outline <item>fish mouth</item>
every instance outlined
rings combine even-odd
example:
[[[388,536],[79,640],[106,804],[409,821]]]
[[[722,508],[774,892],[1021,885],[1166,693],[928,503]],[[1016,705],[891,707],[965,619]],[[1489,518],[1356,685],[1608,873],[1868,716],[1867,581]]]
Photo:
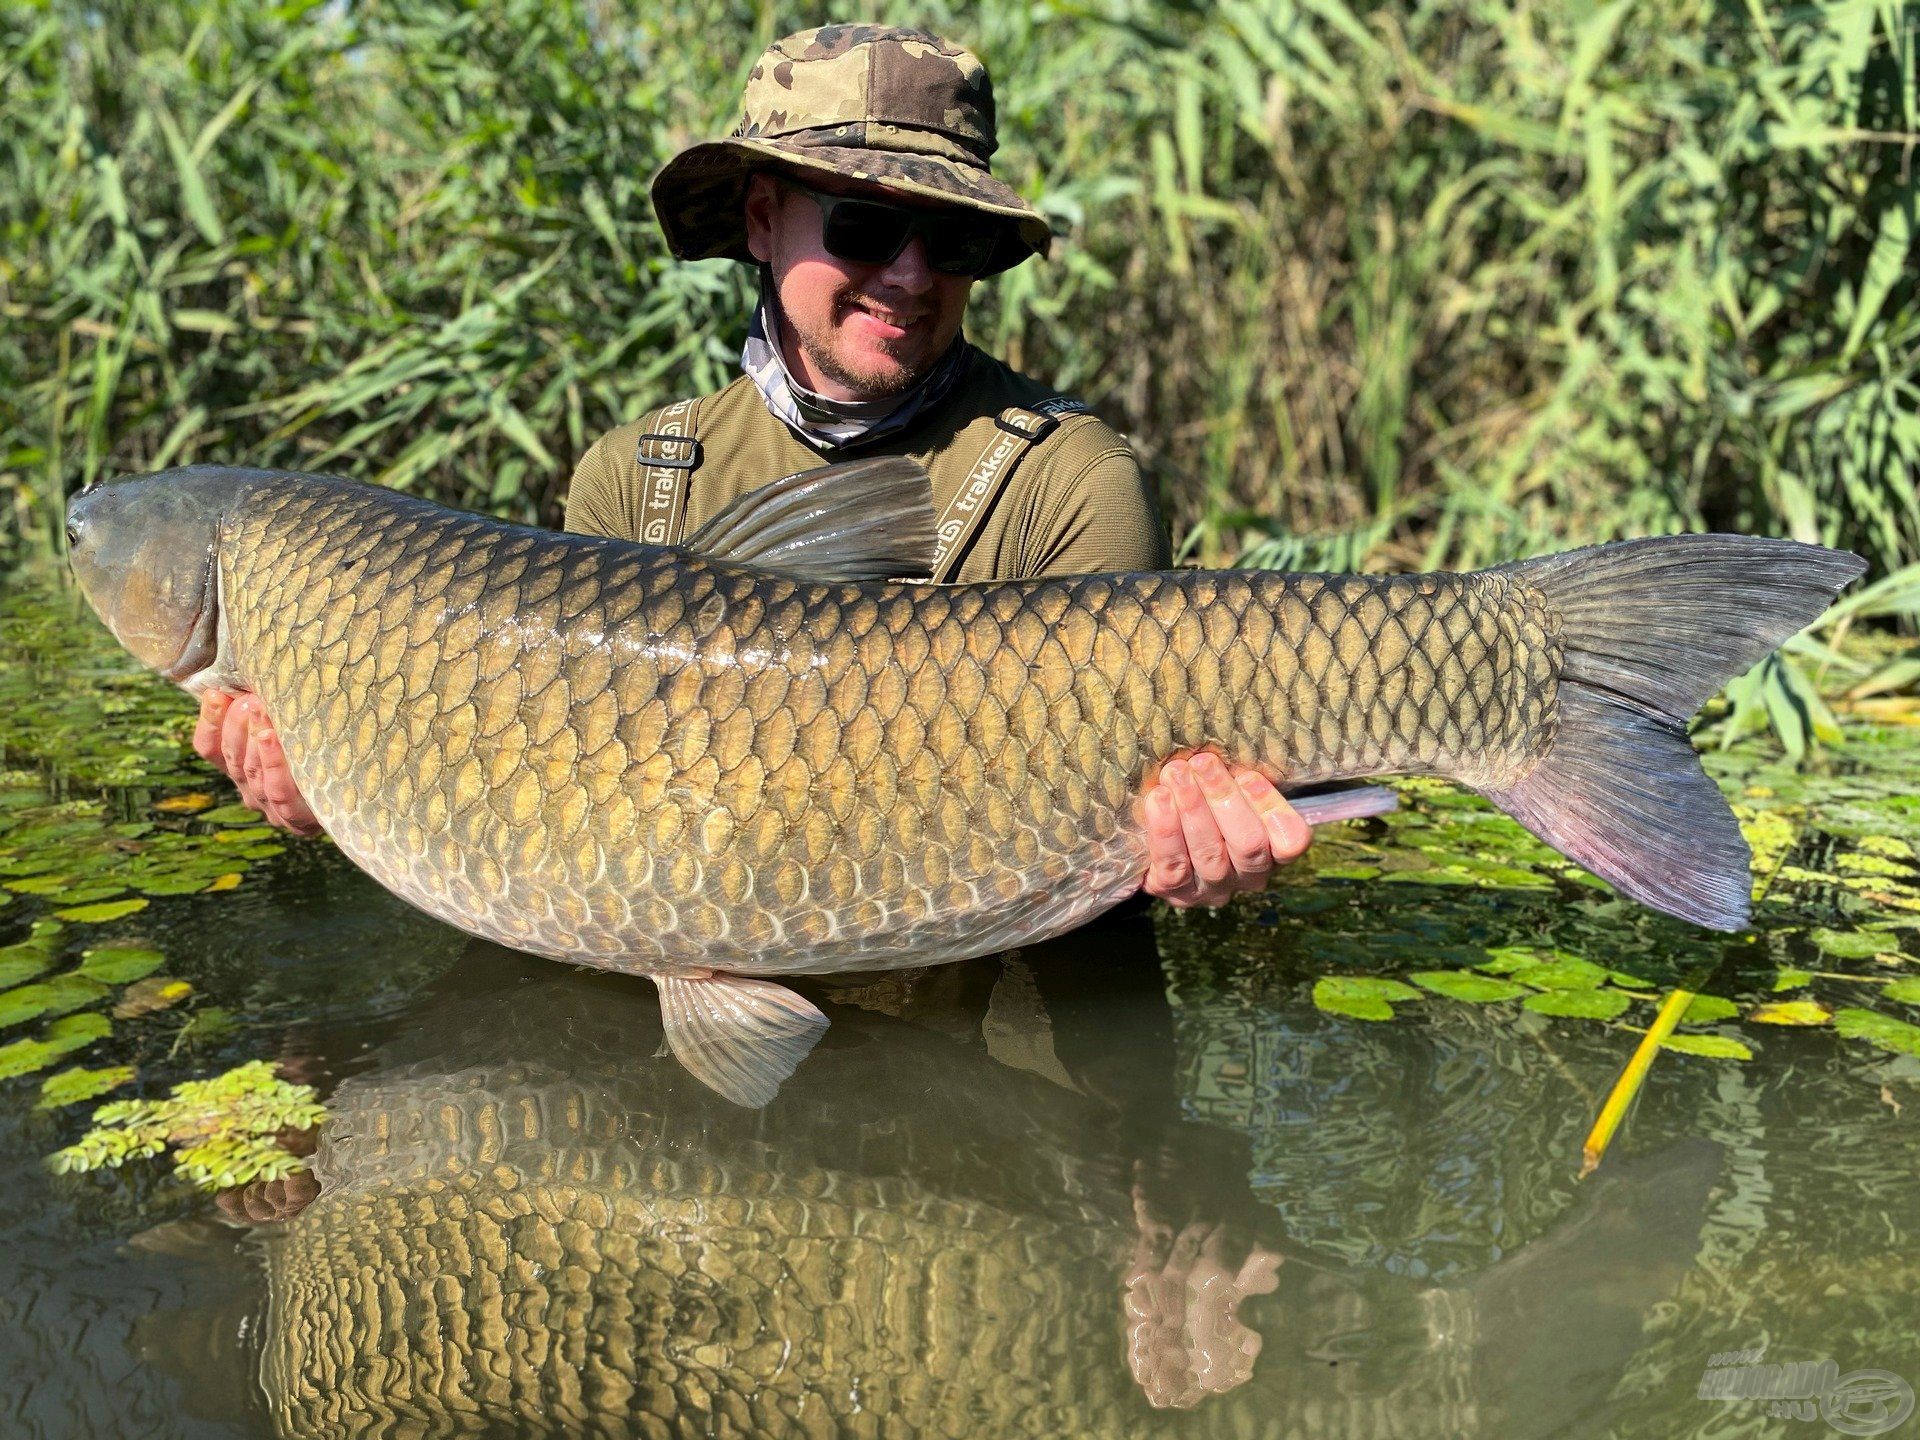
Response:
[[[174,660],[159,672],[167,681],[184,686],[211,666],[217,657],[218,649],[220,611],[214,546],[209,546],[198,606],[181,650]]]

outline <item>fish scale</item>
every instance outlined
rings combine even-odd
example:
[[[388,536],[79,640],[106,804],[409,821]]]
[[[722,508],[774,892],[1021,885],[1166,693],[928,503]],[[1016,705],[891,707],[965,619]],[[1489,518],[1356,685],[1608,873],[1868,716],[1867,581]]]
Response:
[[[1470,736],[1483,784],[1523,768],[1549,740],[1558,658],[1551,618],[1537,595],[1504,576],[1380,578],[1191,572],[954,587],[812,584],[685,554],[519,530],[424,506],[365,486],[265,486],[230,531],[220,579],[237,662],[254,678],[312,806],[347,854],[421,908],[519,948],[626,969],[785,973],[937,963],[1056,933],[1110,903],[1146,866],[1134,798],[1166,755],[1215,747],[1296,783],[1391,770],[1459,769]]]

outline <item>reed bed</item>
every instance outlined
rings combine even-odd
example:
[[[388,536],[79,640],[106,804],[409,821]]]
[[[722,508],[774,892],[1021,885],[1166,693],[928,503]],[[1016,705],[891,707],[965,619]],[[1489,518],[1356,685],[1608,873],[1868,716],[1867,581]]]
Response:
[[[1004,141],[997,166],[1051,214],[1063,238],[1054,260],[1014,270],[978,291],[970,329],[987,346],[1085,396],[1137,438],[1187,555],[1206,562],[1387,567],[1474,564],[1578,540],[1707,526],[1781,533],[1859,548],[1887,575],[1920,558],[1920,315],[1914,265],[1919,4],[1862,0],[1788,7],[1681,0],[1443,0],[1350,7],[1339,0],[1228,0],[1220,4],[990,3],[870,7],[945,30],[978,48],[996,73]],[[773,35],[830,18],[827,6],[726,3],[618,6],[589,0],[49,1],[0,9],[0,490],[5,560],[59,551],[64,495],[97,477],[197,460],[333,469],[527,520],[554,521],[573,460],[605,428],[733,374],[751,277],[724,262],[685,266],[665,256],[645,195],[648,178],[679,145],[727,127],[747,65]],[[1913,615],[1911,586],[1885,613]]]

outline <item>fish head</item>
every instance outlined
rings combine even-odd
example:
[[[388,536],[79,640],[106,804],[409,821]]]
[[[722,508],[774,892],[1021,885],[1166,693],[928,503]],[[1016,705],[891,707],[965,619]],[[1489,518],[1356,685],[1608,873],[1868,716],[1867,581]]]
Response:
[[[144,664],[187,689],[215,663],[220,637],[219,548],[229,515],[267,472],[197,465],[87,488],[71,498],[66,525],[70,564],[89,603],[119,641]]]

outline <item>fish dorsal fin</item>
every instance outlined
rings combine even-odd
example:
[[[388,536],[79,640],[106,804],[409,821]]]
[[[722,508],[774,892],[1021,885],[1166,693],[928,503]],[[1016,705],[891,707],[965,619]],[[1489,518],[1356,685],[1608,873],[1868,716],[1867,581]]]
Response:
[[[683,542],[685,548],[718,558],[821,581],[850,581],[930,574],[935,544],[931,481],[921,465],[907,457],[877,457],[800,472],[739,496]]]
[[[824,1014],[803,997],[786,987],[764,980],[715,973],[700,980],[677,976],[657,977],[666,1039],[681,1064],[697,1079],[727,1099],[751,1109],[767,1105],[829,1026]]]

